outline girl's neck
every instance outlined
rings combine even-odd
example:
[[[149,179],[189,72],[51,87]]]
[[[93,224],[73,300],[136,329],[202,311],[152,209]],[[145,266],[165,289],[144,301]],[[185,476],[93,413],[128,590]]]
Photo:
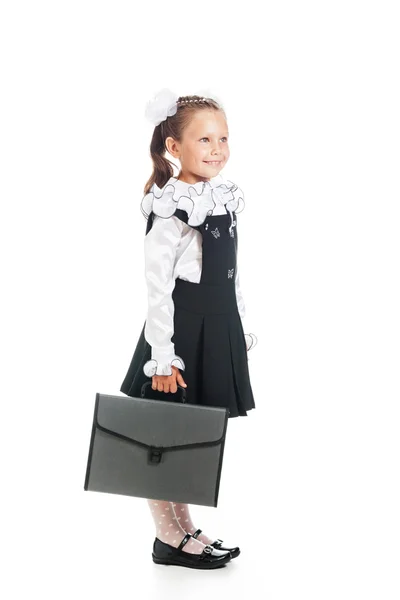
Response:
[[[178,180],[184,182],[188,184],[195,184],[199,182],[200,181],[209,181],[209,178],[202,178],[195,180],[195,176],[188,175],[182,176],[182,171],[180,171],[177,177]],[[192,180],[189,181],[187,180],[188,178]]]

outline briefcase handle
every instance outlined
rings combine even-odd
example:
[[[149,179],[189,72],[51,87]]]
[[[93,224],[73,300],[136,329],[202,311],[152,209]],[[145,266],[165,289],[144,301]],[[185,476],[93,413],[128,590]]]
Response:
[[[166,400],[167,396],[172,397],[169,395],[173,394],[174,400],[177,395],[179,399],[179,390],[181,390],[181,396],[179,400],[183,403],[187,402],[186,401],[186,388],[182,387],[181,385],[177,384],[178,389],[176,393],[168,392],[170,393],[161,392],[157,390],[152,390],[159,393],[159,399],[162,399],[164,394]],[[144,399],[147,386],[151,385],[153,381],[148,381],[143,384],[141,388],[141,397]]]

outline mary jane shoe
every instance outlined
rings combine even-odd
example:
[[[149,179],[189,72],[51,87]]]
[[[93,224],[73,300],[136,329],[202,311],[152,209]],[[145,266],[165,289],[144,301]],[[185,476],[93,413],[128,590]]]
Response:
[[[231,560],[231,555],[229,551],[220,551],[210,545],[206,545],[201,554],[189,553],[182,550],[183,547],[192,537],[191,533],[187,533],[177,548],[163,542],[156,537],[154,541],[152,556],[153,561],[158,564],[173,565],[199,569],[213,569],[223,566]]]
[[[232,559],[233,558],[237,557],[240,553],[240,549],[239,547],[235,547],[229,548],[222,546],[224,540],[218,539],[211,544],[210,545],[215,548],[222,551],[229,551],[231,555]],[[197,529],[192,536],[193,538],[197,538],[199,534],[203,531],[201,529]]]

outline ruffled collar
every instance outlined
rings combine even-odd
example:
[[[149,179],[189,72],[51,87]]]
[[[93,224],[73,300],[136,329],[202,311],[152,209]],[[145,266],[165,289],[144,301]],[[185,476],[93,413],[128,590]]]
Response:
[[[233,182],[223,178],[220,174],[207,181],[202,181],[192,184],[180,180],[172,176],[161,189],[154,183],[149,191],[142,200],[141,205],[142,212],[147,219],[151,212],[163,218],[168,218],[173,215],[178,208],[188,213],[188,224],[195,227],[200,225],[205,221],[206,217],[212,215],[217,204],[223,204],[231,217],[230,232],[232,236],[232,228],[237,224],[233,219],[233,212],[241,212],[244,207],[244,198],[242,190]]]

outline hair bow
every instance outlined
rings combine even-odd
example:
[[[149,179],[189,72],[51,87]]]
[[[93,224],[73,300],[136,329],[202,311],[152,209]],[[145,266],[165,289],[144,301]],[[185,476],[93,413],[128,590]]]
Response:
[[[163,88],[146,104],[145,116],[154,126],[158,125],[169,116],[173,116],[177,111],[177,101],[179,96],[167,88]]]
[[[149,101],[147,103],[145,111],[145,117],[156,127],[169,116],[176,114],[178,106],[177,102],[180,97],[168,88],[163,88]],[[207,90],[198,90],[194,95],[204,96],[215,100],[222,109],[223,107],[222,103],[216,95]]]

